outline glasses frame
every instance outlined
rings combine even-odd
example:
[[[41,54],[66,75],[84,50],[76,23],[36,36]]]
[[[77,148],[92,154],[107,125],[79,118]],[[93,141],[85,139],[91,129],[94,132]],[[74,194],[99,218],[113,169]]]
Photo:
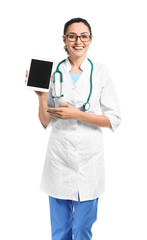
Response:
[[[68,41],[72,42],[76,42],[78,37],[79,37],[82,42],[87,42],[91,40],[92,36],[93,35],[85,35],[90,37],[89,40],[85,41],[83,41],[81,39],[82,35],[78,35],[70,34],[66,34],[68,35],[64,35],[62,36],[67,37]],[[73,35],[77,38],[74,40],[69,40],[68,37],[69,36],[71,35]],[[83,33],[83,35],[84,35],[84,34]]]

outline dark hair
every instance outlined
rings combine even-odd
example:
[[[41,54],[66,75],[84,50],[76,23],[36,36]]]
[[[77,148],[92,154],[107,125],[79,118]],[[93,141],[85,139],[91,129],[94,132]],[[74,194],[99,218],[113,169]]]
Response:
[[[82,22],[83,23],[89,28],[90,34],[91,36],[92,34],[92,32],[90,24],[87,22],[88,21],[82,18],[74,18],[65,23],[64,28],[63,34],[65,35],[68,28],[71,24],[76,23]]]

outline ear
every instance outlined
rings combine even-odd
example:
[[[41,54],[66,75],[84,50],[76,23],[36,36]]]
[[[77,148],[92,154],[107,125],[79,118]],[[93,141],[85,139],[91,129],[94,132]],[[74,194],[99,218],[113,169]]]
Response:
[[[62,36],[64,44],[65,42],[66,44],[66,37],[64,36]]]
[[[91,36],[90,42],[92,42],[92,40],[93,36]]]

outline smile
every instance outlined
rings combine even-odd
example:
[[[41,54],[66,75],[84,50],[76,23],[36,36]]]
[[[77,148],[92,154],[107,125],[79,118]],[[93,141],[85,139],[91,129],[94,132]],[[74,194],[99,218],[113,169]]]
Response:
[[[76,50],[81,50],[85,47],[80,46],[78,47],[72,47]]]

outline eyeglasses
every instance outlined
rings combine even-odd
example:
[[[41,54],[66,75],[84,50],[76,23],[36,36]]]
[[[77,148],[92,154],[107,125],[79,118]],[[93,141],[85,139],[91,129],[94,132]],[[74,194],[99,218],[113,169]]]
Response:
[[[70,34],[68,35],[64,35],[64,37],[67,37],[68,41],[73,42],[75,42],[78,38],[79,37],[82,42],[87,42],[91,39],[92,35],[85,35],[87,34],[78,36],[76,35]]]

